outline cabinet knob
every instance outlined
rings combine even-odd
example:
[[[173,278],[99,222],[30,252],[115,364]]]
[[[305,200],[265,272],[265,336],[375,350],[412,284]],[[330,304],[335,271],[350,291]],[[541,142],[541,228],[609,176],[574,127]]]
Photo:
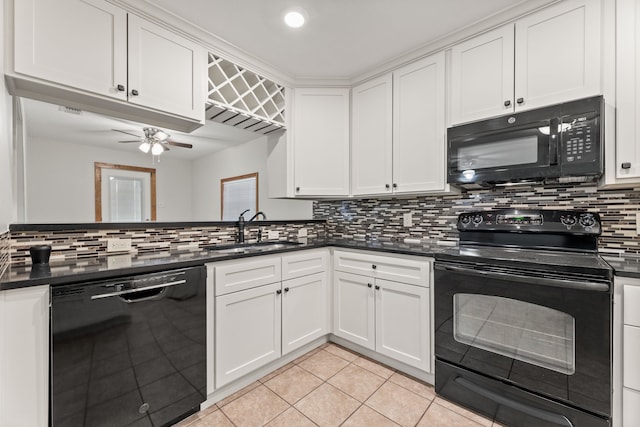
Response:
[[[124,92],[125,90],[125,89],[124,85],[118,84],[117,86],[117,90],[121,92]]]
[[[393,183],[392,186],[394,189],[398,188],[398,187],[397,183]]]
[[[390,189],[390,185],[389,184],[385,184],[385,187],[388,191]]]
[[[374,269],[374,271],[377,267],[377,265],[373,264],[372,265],[372,269]]]
[[[511,100],[505,100],[504,102],[504,106],[507,107],[511,105]]]
[[[139,94],[140,93],[136,90],[134,88],[131,92],[131,95],[134,96],[138,96]]]
[[[524,99],[522,98],[518,98],[516,102],[519,104],[523,104],[524,103]]]
[[[376,285],[375,288],[376,290],[380,290],[380,286]]]
[[[297,192],[301,191],[300,190],[300,187],[296,187],[295,190]]]
[[[370,283],[368,283],[367,286],[368,288],[372,288],[372,284]]]
[[[284,292],[289,292],[289,288],[287,287],[285,287],[284,290]]]
[[[282,290],[278,289],[277,291],[276,289],[276,294],[279,295],[282,293]]]
[[[624,169],[630,169],[631,167],[631,163],[629,162],[625,162],[621,164],[621,168]]]

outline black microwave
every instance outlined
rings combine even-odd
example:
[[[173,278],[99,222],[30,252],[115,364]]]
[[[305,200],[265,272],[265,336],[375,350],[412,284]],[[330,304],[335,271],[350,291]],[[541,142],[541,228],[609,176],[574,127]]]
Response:
[[[452,127],[447,130],[447,183],[469,188],[490,186],[498,184],[529,182],[581,182],[597,180],[603,173],[604,155],[602,122],[604,107],[603,96],[597,96],[462,125]]]

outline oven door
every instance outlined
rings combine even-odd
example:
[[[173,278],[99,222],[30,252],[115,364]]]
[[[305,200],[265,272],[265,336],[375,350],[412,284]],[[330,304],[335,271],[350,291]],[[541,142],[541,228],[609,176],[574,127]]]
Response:
[[[435,266],[435,352],[437,361],[497,380],[503,385],[548,399],[582,409],[608,419],[611,412],[611,360],[612,296],[609,282],[567,277],[551,277],[535,271],[519,271],[486,264],[437,262]],[[436,389],[443,387],[438,383],[438,368],[436,368]]]

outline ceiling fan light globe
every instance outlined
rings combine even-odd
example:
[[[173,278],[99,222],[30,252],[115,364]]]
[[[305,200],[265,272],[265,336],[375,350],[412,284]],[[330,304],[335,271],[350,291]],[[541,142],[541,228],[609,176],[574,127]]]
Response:
[[[140,151],[141,151],[146,154],[147,153],[148,153],[151,148],[151,144],[150,143],[145,141],[139,147]]]
[[[154,143],[151,149],[152,154],[155,155],[160,155],[164,151],[164,147],[162,147],[162,145],[158,143]]]

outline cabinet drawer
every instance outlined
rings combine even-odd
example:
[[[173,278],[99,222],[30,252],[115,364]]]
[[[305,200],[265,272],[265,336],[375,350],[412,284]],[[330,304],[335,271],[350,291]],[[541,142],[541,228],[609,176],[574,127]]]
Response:
[[[259,286],[273,283],[281,281],[281,259],[279,256],[275,257],[264,257],[260,257],[243,259],[235,261],[223,262],[215,266],[215,283],[216,295],[222,295]]]
[[[630,325],[640,327],[640,286],[636,286],[624,285],[624,325]]]
[[[282,280],[286,280],[304,276],[316,273],[327,272],[328,249],[322,249],[305,251],[289,255],[282,256]]]
[[[429,262],[425,260],[407,259],[396,257],[341,251],[334,251],[334,269],[338,271],[359,274],[382,279],[428,287],[429,285]]]
[[[624,386],[640,391],[640,363],[637,362],[640,360],[640,327],[624,325],[623,330],[623,378]]]

